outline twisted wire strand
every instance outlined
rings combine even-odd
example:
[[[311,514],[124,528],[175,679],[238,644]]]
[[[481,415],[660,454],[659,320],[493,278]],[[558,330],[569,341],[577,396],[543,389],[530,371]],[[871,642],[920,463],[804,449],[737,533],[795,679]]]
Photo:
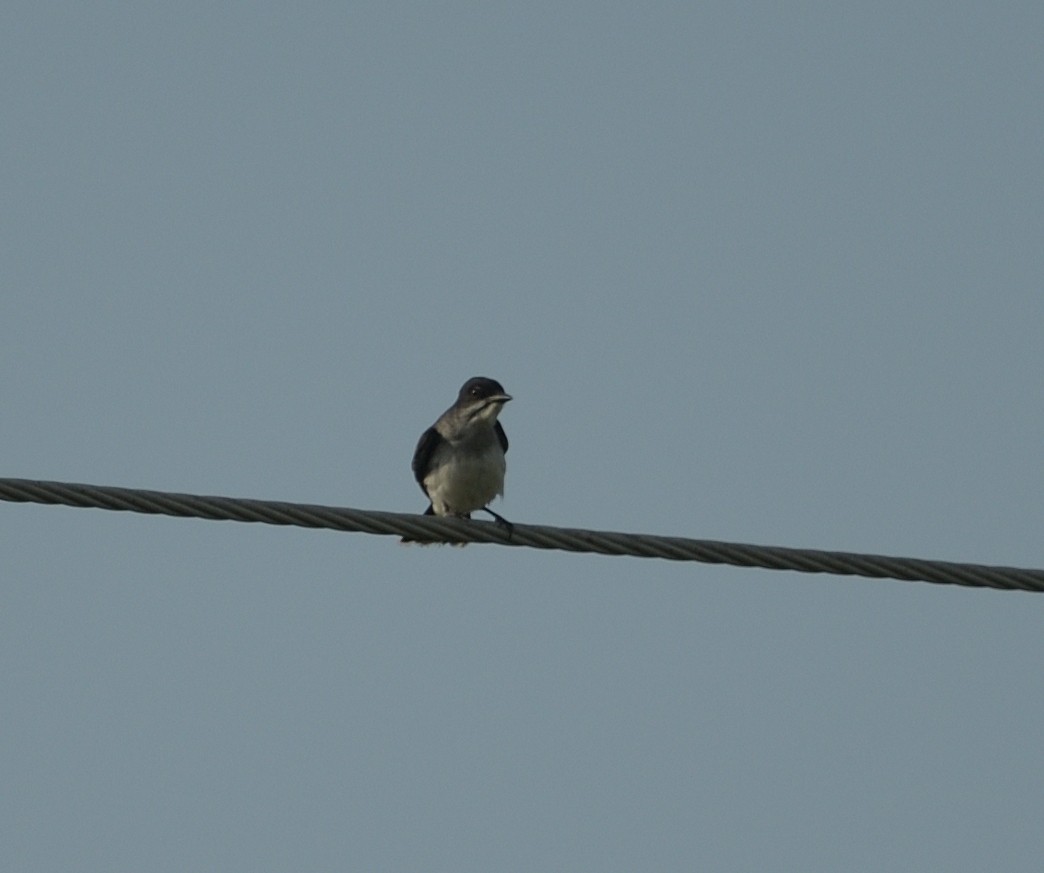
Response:
[[[826,573],[1044,593],[1044,570],[1014,568],[840,552],[753,545],[673,537],[515,524],[510,532],[495,523],[307,504],[163,492],[59,482],[0,478],[0,500],[93,508],[215,520],[227,520],[409,537],[413,539],[453,543],[491,543],[554,550],[699,562],[812,573]]]

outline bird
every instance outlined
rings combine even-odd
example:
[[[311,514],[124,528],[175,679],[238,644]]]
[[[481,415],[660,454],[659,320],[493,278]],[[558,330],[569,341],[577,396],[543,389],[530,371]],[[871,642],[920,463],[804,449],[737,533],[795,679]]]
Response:
[[[412,471],[419,486],[430,501],[424,515],[470,518],[473,511],[485,511],[510,532],[512,524],[487,506],[498,495],[503,495],[508,439],[498,417],[505,404],[513,399],[498,381],[485,377],[472,377],[463,384],[454,403],[419,438],[412,461]],[[419,541],[404,536],[402,543]]]

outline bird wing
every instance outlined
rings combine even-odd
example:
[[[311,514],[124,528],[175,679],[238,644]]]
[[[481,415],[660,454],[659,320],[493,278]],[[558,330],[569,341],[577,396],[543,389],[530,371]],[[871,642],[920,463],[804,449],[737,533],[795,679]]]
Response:
[[[412,469],[417,482],[425,492],[423,481],[430,469],[432,456],[439,445],[443,442],[443,438],[434,427],[430,427],[421,436],[416,447],[412,462]]]
[[[506,453],[508,449],[508,439],[504,430],[499,421],[496,421],[494,427],[495,433],[503,451]]]

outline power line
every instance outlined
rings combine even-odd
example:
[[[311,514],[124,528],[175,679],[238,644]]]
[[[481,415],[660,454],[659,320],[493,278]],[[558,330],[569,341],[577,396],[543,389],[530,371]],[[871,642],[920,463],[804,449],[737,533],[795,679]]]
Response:
[[[750,545],[683,538],[516,524],[510,532],[494,523],[316,505],[152,491],[104,486],[5,478],[0,478],[0,500],[95,508],[182,517],[273,524],[397,536],[454,543],[490,543],[555,550],[688,561],[803,572],[905,580],[1009,590],[1044,592],[1044,570],[1013,568],[829,551]]]

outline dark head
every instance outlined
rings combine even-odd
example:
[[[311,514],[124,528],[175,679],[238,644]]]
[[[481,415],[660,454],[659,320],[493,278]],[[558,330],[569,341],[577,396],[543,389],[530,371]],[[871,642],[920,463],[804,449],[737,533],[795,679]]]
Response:
[[[458,393],[458,402],[470,402],[489,399],[496,397],[503,403],[511,399],[505,392],[501,384],[495,380],[483,377],[473,377],[464,384]]]
[[[466,382],[460,390],[455,406],[462,409],[467,409],[469,417],[476,417],[495,418],[504,404],[512,399],[511,395],[506,394],[501,384],[495,380],[483,377],[473,377]]]

